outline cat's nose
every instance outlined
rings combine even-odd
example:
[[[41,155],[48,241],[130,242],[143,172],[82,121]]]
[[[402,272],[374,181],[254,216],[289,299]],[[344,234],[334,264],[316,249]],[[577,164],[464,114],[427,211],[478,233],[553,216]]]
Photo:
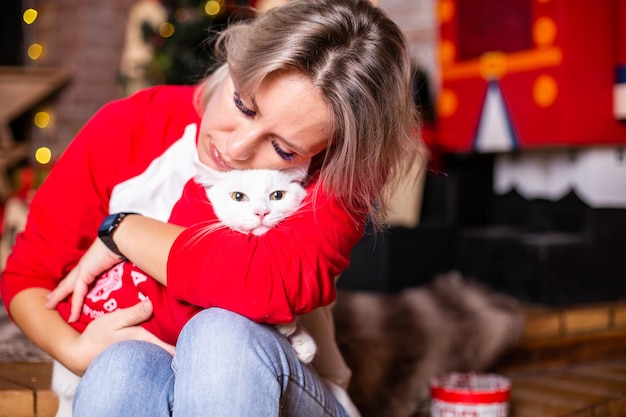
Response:
[[[256,210],[254,214],[259,217],[260,221],[263,221],[264,217],[269,213],[267,210]]]

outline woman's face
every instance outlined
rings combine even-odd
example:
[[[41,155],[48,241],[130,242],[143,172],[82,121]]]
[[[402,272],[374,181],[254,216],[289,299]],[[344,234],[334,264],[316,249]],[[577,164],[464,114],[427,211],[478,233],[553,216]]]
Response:
[[[220,84],[207,104],[202,118],[198,143],[199,158],[204,164],[221,171],[236,169],[283,169],[297,165],[307,165],[312,157],[326,148],[330,135],[330,111],[321,95],[304,76],[296,72],[283,72],[269,74],[258,88],[253,99],[239,95],[236,87],[229,76]]]

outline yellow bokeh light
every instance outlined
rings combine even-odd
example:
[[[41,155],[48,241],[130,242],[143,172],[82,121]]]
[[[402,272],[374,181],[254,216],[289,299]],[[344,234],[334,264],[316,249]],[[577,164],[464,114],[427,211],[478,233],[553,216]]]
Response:
[[[43,52],[43,48],[40,44],[34,43],[29,46],[27,50],[27,54],[30,59],[35,60],[39,59],[41,56]]]
[[[209,0],[205,5],[204,10],[206,14],[210,16],[214,16],[220,13],[221,9],[221,5],[218,1],[214,0]]]
[[[163,22],[159,27],[158,31],[160,36],[164,38],[168,38],[172,36],[173,35],[175,30],[173,24],[172,24],[168,22]]]
[[[39,163],[43,165],[48,164],[51,160],[52,154],[51,150],[47,147],[44,146],[37,149],[35,153],[35,160]]]
[[[24,10],[23,17],[23,21],[27,24],[32,24],[37,18],[38,14],[37,10],[31,8]]]
[[[35,113],[34,119],[34,123],[37,127],[42,128],[46,128],[49,124],[50,120],[50,116],[47,112],[43,111],[42,111]]]

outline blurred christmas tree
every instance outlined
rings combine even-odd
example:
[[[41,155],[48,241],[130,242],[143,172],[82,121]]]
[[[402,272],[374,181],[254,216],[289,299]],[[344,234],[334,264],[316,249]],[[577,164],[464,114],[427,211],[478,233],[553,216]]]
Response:
[[[215,62],[213,53],[214,35],[228,24],[242,20],[254,18],[255,0],[140,0],[137,4],[143,3],[143,14],[137,18],[142,45],[138,45],[136,49],[143,47],[150,47],[152,55],[148,63],[139,63],[143,80],[137,85],[176,84],[193,84],[205,75]],[[122,81],[127,87],[129,93],[138,88],[128,86],[132,80],[127,75],[130,71],[122,71]],[[165,18],[161,23],[155,18],[156,10]]]

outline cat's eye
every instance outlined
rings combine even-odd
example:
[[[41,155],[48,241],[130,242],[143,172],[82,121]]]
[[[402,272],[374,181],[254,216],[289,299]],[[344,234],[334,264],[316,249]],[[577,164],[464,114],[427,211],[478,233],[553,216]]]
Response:
[[[283,199],[286,193],[285,191],[279,190],[280,191],[275,191],[270,194],[270,200],[278,201]]]
[[[231,192],[231,198],[236,201],[238,202],[247,201],[248,199],[247,195],[244,193],[235,191],[237,192]]]
[[[247,108],[241,99],[241,98],[238,92],[234,92],[233,99],[235,105],[239,111],[248,117],[254,117],[256,116],[256,112]]]

